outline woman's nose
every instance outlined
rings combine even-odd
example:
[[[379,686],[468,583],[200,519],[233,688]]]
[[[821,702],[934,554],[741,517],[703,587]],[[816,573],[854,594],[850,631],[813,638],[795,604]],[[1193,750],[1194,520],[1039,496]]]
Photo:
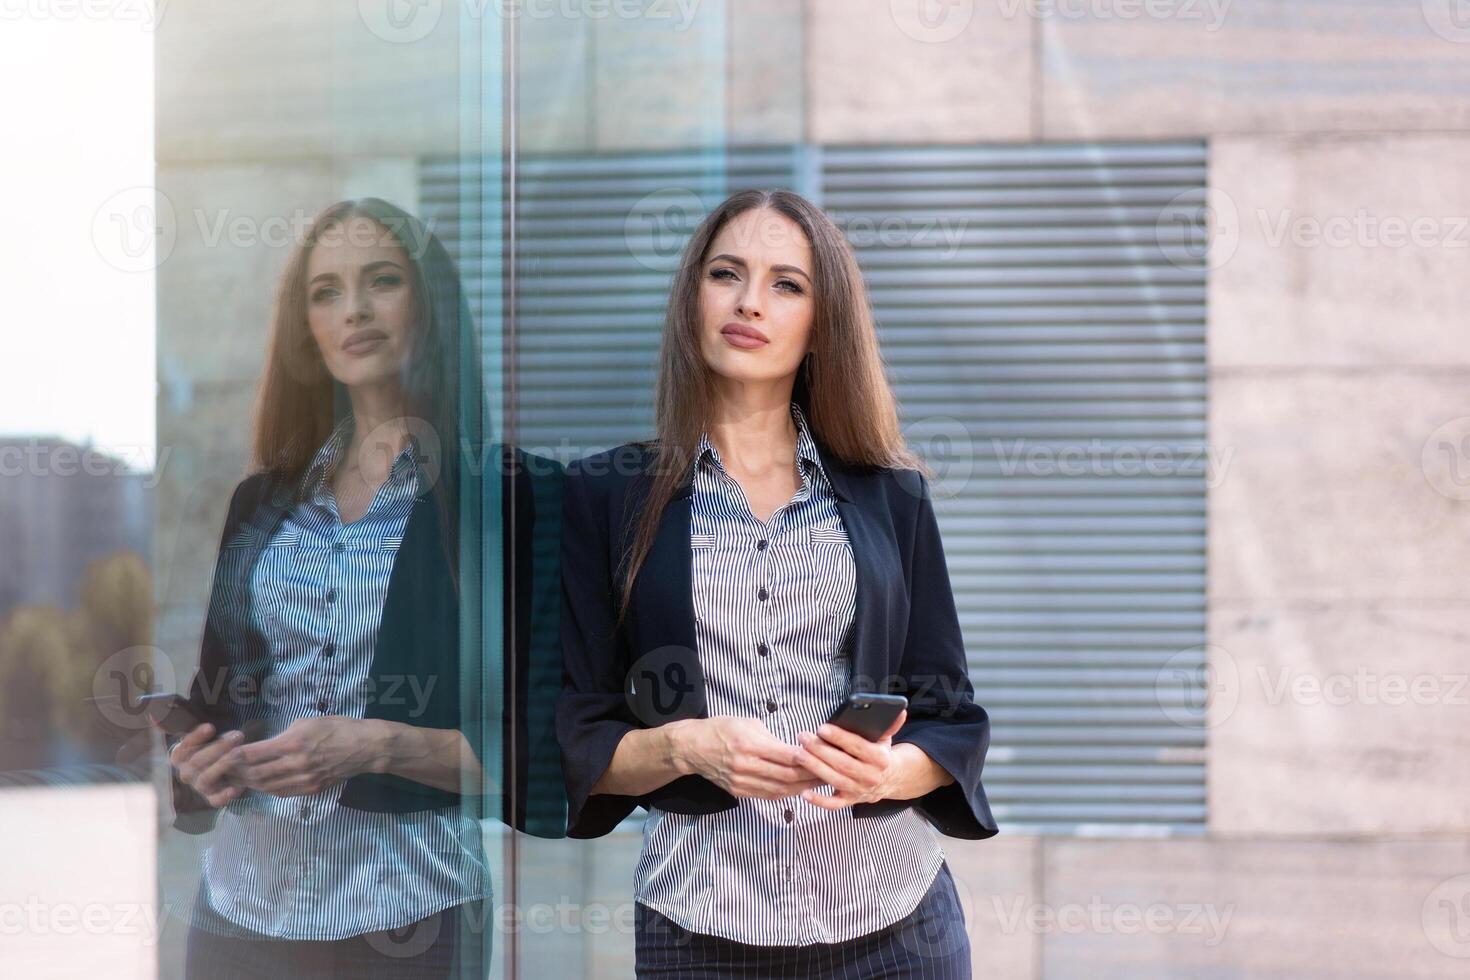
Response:
[[[372,308],[367,296],[363,293],[353,297],[349,307],[347,319],[350,324],[355,324],[372,320]]]

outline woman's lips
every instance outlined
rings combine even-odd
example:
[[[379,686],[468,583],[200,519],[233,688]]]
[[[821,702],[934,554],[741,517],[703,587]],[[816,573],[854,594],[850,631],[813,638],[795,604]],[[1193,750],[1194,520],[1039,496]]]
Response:
[[[733,324],[728,324],[722,330],[722,336],[733,346],[743,349],[755,349],[766,345],[770,342],[755,329]]]
[[[383,345],[388,337],[380,331],[372,331],[356,335],[342,345],[342,349],[345,353],[353,355],[363,355],[373,352]]]

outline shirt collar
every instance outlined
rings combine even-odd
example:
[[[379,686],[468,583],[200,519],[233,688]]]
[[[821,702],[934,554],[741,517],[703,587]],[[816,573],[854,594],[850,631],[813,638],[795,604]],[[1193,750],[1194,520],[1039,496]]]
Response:
[[[349,413],[341,419],[315,455],[303,478],[306,499],[319,499],[325,486],[333,477],[354,431],[354,416]],[[416,441],[411,433],[408,442],[395,460],[390,471],[389,479],[396,484],[401,484],[420,475]]]
[[[808,470],[815,469],[826,483],[831,484],[804,414],[796,401],[790,403],[792,417],[797,429],[797,458],[805,463]],[[724,468],[717,449],[709,438],[707,430],[702,435],[695,457],[694,466],[699,467],[707,455],[722,471]]]

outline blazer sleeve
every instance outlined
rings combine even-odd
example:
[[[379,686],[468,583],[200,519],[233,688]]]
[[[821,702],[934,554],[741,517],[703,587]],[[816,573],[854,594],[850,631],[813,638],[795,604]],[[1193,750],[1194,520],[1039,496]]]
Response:
[[[222,600],[219,564],[225,547],[242,519],[242,503],[258,485],[260,478],[256,476],[246,479],[236,486],[228,506],[217,553],[216,570],[212,583],[198,668],[192,681],[188,697],[192,708],[215,725],[217,732],[233,726],[227,707],[208,695],[210,687],[222,691],[220,672],[227,670],[223,639],[217,635],[217,626],[213,613]],[[169,765],[171,797],[175,815],[172,827],[186,833],[201,834],[213,829],[218,812],[204,797],[179,779],[177,769]],[[166,736],[165,747],[170,750],[178,739]]]
[[[975,702],[952,587],[927,480],[918,471],[906,471],[917,477],[919,503],[909,559],[910,612],[899,673],[901,686],[892,692],[905,694],[910,700],[906,722],[893,737],[893,743],[912,742],[954,777],[954,782],[913,800],[855,804],[854,817],[869,815],[912,804],[944,835],[967,839],[985,839],[999,833],[982,785],[981,774],[990,739],[988,712]]]
[[[639,726],[623,693],[623,676],[614,629],[614,597],[610,567],[610,513],[605,494],[598,492],[600,481],[585,474],[574,461],[568,468],[563,488],[563,516],[560,555],[561,591],[560,643],[562,656],[562,681],[554,715],[567,794],[567,837],[592,838],[607,834],[638,805],[638,797],[591,793],[591,789],[607,768],[623,735]]]
[[[535,456],[516,448],[515,559],[514,617],[506,616],[505,650],[515,652],[514,689],[506,677],[506,698],[516,709],[504,713],[502,738],[506,747],[502,772],[515,774],[515,791],[505,803],[503,817],[507,825],[539,837],[560,838],[566,831],[565,785],[555,731],[555,704],[560,692],[561,664],[558,629],[560,612],[559,557],[564,468],[554,458]]]

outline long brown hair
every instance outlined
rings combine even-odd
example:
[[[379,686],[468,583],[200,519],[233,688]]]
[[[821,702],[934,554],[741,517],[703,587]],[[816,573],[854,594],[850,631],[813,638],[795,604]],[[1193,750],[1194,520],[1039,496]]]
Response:
[[[620,627],[629,607],[634,582],[655,538],[663,511],[687,473],[716,403],[713,374],[700,349],[702,269],[712,242],[732,219],[755,209],[770,209],[790,219],[803,231],[811,248],[814,312],[810,355],[804,358],[794,384],[793,399],[801,406],[814,436],[828,457],[855,468],[909,468],[931,475],[928,466],[906,446],[898,420],[897,402],[888,381],[864,279],[848,242],[825,213],[805,198],[788,190],[749,189],[732,194],[706,217],[688,241],[673,280],[662,337],[656,392],[656,438],[642,444],[653,452],[652,483],[636,519],[636,528],[623,570],[617,623]]]
[[[426,422],[439,442],[439,469],[430,491],[438,513],[445,558],[457,587],[458,577],[458,506],[461,477],[461,448],[478,448],[483,430],[472,320],[455,265],[439,238],[416,217],[382,199],[368,197],[335,203],[319,213],[296,245],[280,278],[265,367],[255,407],[253,441],[255,466],[269,474],[278,496],[300,501],[310,490],[301,481],[315,454],[343,416],[351,411],[346,389],[330,373],[307,323],[307,268],[311,253],[326,233],[343,227],[350,218],[362,216],[376,222],[408,253],[415,308],[413,335],[400,375],[407,418]]]

